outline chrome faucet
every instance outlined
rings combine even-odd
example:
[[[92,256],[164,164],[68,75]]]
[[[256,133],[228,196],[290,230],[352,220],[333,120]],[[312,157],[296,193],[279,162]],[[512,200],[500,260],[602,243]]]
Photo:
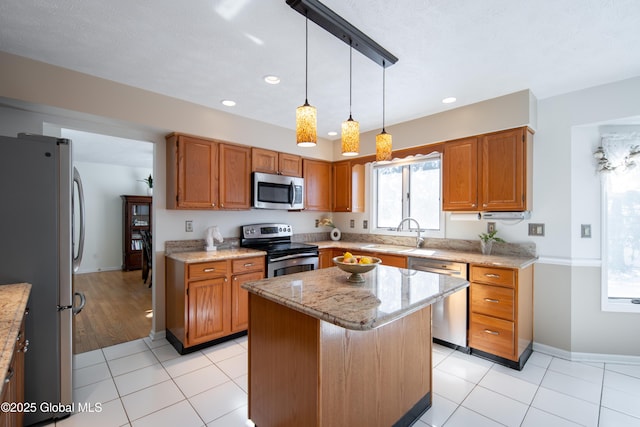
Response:
[[[412,221],[416,223],[417,231],[416,244],[416,248],[419,248],[421,244],[424,240],[425,239],[421,238],[420,226],[417,220],[411,217],[406,217],[401,220],[401,221],[396,229],[396,231],[401,231],[404,222],[409,222],[409,231],[411,231],[410,221]]]

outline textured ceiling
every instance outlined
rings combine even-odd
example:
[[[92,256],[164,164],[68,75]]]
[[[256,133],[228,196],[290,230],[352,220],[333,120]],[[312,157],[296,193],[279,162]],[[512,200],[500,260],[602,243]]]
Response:
[[[174,0],[135,1],[127,0],[1,0],[0,5],[0,50],[9,52],[288,128],[294,128],[295,108],[304,102],[304,18],[281,0],[190,0],[182,3]],[[640,0],[323,0],[327,5],[400,59],[387,70],[387,126],[404,121],[529,88],[539,99],[575,90],[640,75],[640,25]],[[319,135],[326,137],[327,131],[338,131],[349,112],[349,46],[309,22],[309,102],[318,108]],[[380,129],[382,120],[382,68],[355,51],[353,58],[353,118],[361,122],[361,131]],[[277,86],[268,85],[261,79],[268,74],[277,74],[283,81]],[[219,104],[222,99],[236,100],[237,106],[230,109]],[[446,96],[456,96],[459,102],[447,105],[440,102]]]

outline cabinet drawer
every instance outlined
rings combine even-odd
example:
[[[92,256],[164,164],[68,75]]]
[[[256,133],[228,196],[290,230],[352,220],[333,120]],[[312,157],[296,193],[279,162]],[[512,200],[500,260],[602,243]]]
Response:
[[[215,277],[222,276],[226,275],[227,271],[227,261],[212,261],[214,262],[195,263],[189,264],[188,269],[188,278],[191,280],[203,279]]]
[[[514,315],[514,290],[510,288],[488,285],[476,283],[472,283],[470,289],[471,311],[477,313],[488,315],[511,321],[515,320]]]
[[[469,346],[476,349],[498,356],[513,360],[518,360],[515,355],[514,336],[514,322],[504,320],[478,314],[472,313],[470,318],[469,331]]]
[[[261,257],[256,257],[237,259],[232,260],[232,273],[235,274],[247,272],[258,271],[264,271],[264,265],[265,261],[264,257],[260,256]]]
[[[505,286],[513,287],[515,282],[515,271],[511,269],[507,269],[491,267],[484,267],[471,265],[470,281],[474,282],[479,282]]]

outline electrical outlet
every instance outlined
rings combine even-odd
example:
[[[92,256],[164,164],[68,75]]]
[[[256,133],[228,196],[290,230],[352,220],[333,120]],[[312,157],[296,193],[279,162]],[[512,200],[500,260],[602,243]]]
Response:
[[[531,236],[544,236],[545,234],[545,224],[535,223],[529,223],[528,228],[528,235]]]
[[[193,220],[186,220],[185,223],[185,231],[188,232],[193,232]]]
[[[363,229],[368,229],[368,220],[363,220]]]
[[[487,225],[487,233],[491,233],[495,231],[496,231],[496,223],[494,222],[488,222]]]
[[[581,224],[581,238],[591,238],[591,225],[589,224]]]
[[[354,228],[355,226],[355,221],[356,220],[352,219],[350,221],[350,228]]]

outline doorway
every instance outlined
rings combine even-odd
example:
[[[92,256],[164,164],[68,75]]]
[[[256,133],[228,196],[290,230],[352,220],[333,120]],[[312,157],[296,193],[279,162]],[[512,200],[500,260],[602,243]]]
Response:
[[[148,177],[153,177],[153,143],[110,136],[77,130],[61,128],[61,137],[72,140],[73,165],[79,171],[84,189],[85,211],[85,235],[82,261],[78,270],[74,275],[74,289],[84,293],[88,300],[83,311],[74,318],[74,354],[80,353],[148,336],[151,330],[152,315],[152,289],[143,277],[141,264],[139,269],[123,271],[125,246],[124,233],[125,218],[122,195],[149,196]]]

